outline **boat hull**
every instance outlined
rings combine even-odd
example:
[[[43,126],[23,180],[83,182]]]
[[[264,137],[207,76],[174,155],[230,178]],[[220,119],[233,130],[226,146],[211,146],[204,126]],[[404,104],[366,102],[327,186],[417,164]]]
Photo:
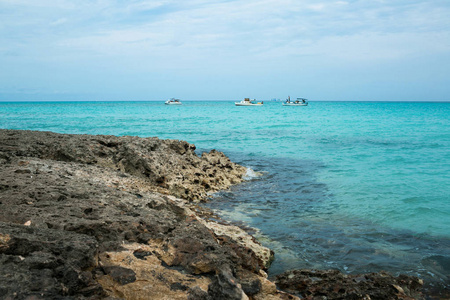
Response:
[[[238,106],[263,106],[263,104],[261,103],[245,103],[235,102],[235,105]]]
[[[172,102],[168,102],[170,103],[165,102],[165,105],[182,105],[182,103],[180,102],[176,103]]]
[[[284,103],[281,105],[286,106],[306,106],[309,104],[299,103],[301,104],[289,103]]]

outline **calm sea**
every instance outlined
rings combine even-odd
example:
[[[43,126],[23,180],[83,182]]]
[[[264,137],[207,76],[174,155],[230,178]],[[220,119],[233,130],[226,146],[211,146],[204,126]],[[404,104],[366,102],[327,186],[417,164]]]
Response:
[[[0,103],[0,128],[40,130],[68,133],[155,136],[160,138],[181,139],[195,144],[199,150],[217,149],[224,152],[234,161],[263,174],[259,177],[250,176],[248,181],[227,191],[217,194],[208,206],[225,218],[258,229],[255,234],[261,242],[275,251],[276,259],[270,271],[272,275],[293,268],[334,268],[351,273],[385,270],[417,275],[449,287],[450,267],[450,103],[350,102],[312,102],[306,107],[283,107],[280,102],[265,102],[264,107],[237,107],[230,101],[214,102],[184,101],[183,106],[167,106],[160,102],[86,102]]]

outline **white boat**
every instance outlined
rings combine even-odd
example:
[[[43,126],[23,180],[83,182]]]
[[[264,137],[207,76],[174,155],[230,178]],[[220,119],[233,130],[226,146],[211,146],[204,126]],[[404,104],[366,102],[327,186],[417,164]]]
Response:
[[[171,98],[172,99],[168,99],[165,103],[167,105],[182,105],[182,103],[179,99]]]
[[[283,101],[283,106],[307,106],[308,104],[308,100],[304,98],[298,98],[294,101],[291,101],[289,96],[284,103]]]
[[[261,106],[263,105],[263,101],[259,102],[258,103],[255,99],[245,98],[245,99],[239,102],[235,102],[235,105],[238,106]]]

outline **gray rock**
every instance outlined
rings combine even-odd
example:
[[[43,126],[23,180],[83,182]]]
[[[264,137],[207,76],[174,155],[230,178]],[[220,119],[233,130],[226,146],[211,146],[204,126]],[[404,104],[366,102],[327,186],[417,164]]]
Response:
[[[0,168],[0,272],[0,298],[23,299],[27,298],[62,299],[104,298],[107,294],[97,279],[108,276],[121,286],[132,285],[136,280],[136,274],[132,269],[113,265],[102,265],[99,254],[108,251],[121,251],[124,243],[145,243],[156,241],[168,249],[174,249],[174,259],[167,264],[167,268],[190,274],[209,277],[225,267],[230,270],[247,269],[251,251],[229,241],[220,245],[215,234],[187,213],[183,206],[164,194],[171,194],[192,201],[204,200],[207,192],[222,189],[240,181],[245,168],[232,163],[221,152],[213,151],[198,158],[194,151],[194,146],[182,141],[164,141],[154,138],[72,135],[65,135],[47,132],[0,130],[0,150],[2,161]],[[230,286],[230,278],[218,274],[208,293],[216,297],[226,298],[232,293],[236,295],[243,291],[234,283]],[[169,283],[170,290],[193,295],[202,294],[199,290],[180,282]],[[135,251],[134,256],[142,260],[157,253]],[[258,262],[254,259],[251,269],[260,270]],[[207,179],[208,185],[202,184]]]
[[[423,283],[421,280],[413,276],[401,275],[397,277],[385,272],[355,275],[347,275],[335,270],[292,270],[277,276],[275,281],[278,287],[286,291],[299,296],[303,299],[323,299],[324,295],[328,299],[369,299],[373,300],[396,299],[424,299],[421,291]]]

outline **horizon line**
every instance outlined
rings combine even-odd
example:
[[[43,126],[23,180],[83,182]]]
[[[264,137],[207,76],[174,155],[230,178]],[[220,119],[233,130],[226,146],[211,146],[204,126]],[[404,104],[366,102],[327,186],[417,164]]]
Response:
[[[88,102],[164,102],[167,100],[153,99],[151,100],[0,100],[0,103],[48,103],[63,102],[67,103]],[[400,102],[405,103],[446,103],[450,102],[450,100],[312,100],[308,99],[309,102],[363,102],[390,103],[388,102],[396,103]],[[213,100],[187,99],[183,100],[179,99],[182,101],[193,102],[225,102],[240,101],[235,99],[217,99]],[[262,99],[259,101],[276,102],[283,102],[286,100],[276,99],[278,100],[266,99]]]

